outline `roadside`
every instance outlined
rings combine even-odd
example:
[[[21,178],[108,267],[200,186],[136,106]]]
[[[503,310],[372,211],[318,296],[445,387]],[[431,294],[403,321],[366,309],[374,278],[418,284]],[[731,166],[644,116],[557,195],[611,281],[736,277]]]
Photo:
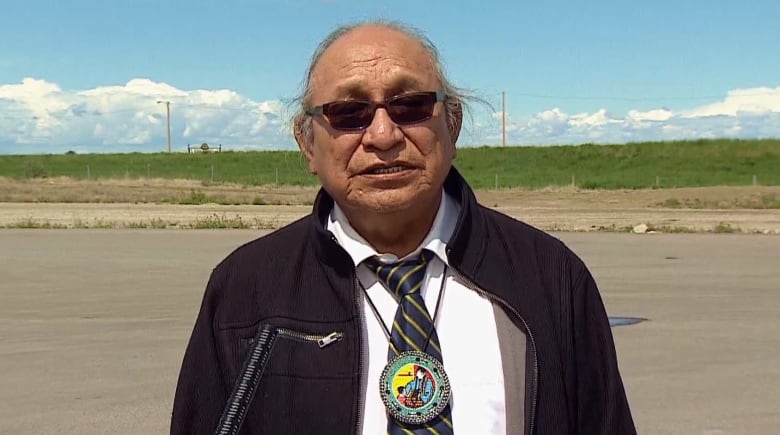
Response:
[[[0,178],[0,227],[7,228],[250,228],[273,229],[306,215],[310,210],[317,190],[313,187],[277,186],[206,185],[188,180],[109,180],[89,181],[65,179],[37,179],[20,181]],[[478,200],[485,205],[545,230],[568,231],[631,231],[635,228],[649,232],[734,232],[780,234],[780,186],[720,186],[716,187],[636,190],[588,190],[569,188],[477,190]]]

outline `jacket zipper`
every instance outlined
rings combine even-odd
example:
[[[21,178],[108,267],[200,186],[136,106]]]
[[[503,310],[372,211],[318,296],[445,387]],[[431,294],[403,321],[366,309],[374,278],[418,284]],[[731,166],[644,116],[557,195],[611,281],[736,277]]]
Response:
[[[276,339],[279,335],[277,329],[269,325],[261,324],[258,328],[256,334],[250,341],[250,349],[241,372],[234,383],[228,400],[224,408],[215,434],[222,435],[236,435],[240,429],[247,410],[251,404],[256,389],[259,382]]]
[[[326,335],[309,334],[284,328],[276,328],[278,335],[302,342],[316,342],[321,349],[335,342],[340,341],[343,337],[343,333],[341,332],[334,331]]]
[[[533,351],[533,394],[531,404],[531,413],[529,427],[529,434],[533,434],[534,430],[538,391],[538,364],[536,344],[532,333],[525,320],[511,305],[501,298],[483,290],[464,276],[456,269],[451,267],[450,269],[455,277],[459,278],[469,288],[481,295],[492,301],[497,302],[516,316],[522,323],[528,335]]]
[[[359,282],[354,270],[352,275],[354,284],[355,296],[355,304],[358,321],[357,329],[357,333],[359,345],[358,355],[359,385],[360,391],[358,395],[358,408],[356,413],[355,432],[356,435],[362,435],[363,412],[366,392],[363,387],[364,386],[363,377],[365,373],[365,362],[364,349],[366,344],[362,332],[365,323],[363,313],[363,307],[362,303],[363,297]],[[337,245],[341,246],[333,233],[329,232],[330,240]]]
[[[231,395],[220,419],[216,434],[235,434],[240,430],[246,411],[251,403],[253,396],[261,377],[272,348],[277,338],[281,337],[307,343],[316,342],[321,349],[344,338],[342,332],[334,331],[326,335],[310,334],[261,323],[254,337],[249,340],[250,347],[249,354],[246,358],[243,368],[233,388]]]
[[[358,278],[354,275],[354,285],[356,293],[356,303],[358,323],[357,328],[357,332],[359,344],[358,356],[359,374],[359,385],[360,391],[358,395],[358,407],[356,415],[355,434],[360,435],[362,434],[363,413],[365,400],[365,396],[367,392],[364,388],[365,362],[364,348],[366,347],[365,339],[362,332],[365,323],[364,318],[362,300],[363,297]]]

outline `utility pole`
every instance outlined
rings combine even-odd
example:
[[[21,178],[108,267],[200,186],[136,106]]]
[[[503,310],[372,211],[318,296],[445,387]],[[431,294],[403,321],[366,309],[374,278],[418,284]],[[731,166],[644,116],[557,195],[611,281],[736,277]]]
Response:
[[[158,104],[163,103],[165,103],[166,107],[167,117],[167,149],[168,153],[171,153],[171,138],[170,115],[170,101],[164,100],[158,100],[157,102]]]
[[[502,91],[502,146],[505,147],[506,145],[506,116],[505,97],[505,93],[506,92]]]

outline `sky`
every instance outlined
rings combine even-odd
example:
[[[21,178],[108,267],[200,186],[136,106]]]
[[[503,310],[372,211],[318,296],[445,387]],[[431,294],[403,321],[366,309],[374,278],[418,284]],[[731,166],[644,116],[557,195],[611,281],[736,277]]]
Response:
[[[507,145],[605,143],[708,138],[780,138],[780,3],[776,0],[655,0],[651,2],[602,1],[447,1],[269,0],[177,1],[155,0],[0,0],[0,154],[83,152],[156,152],[166,150],[167,120],[164,101],[170,101],[172,150],[186,151],[187,144],[222,144],[225,149],[296,149],[289,127],[290,114],[311,54],[321,39],[339,25],[374,19],[398,20],[421,29],[439,48],[449,79],[489,104],[474,104],[459,146],[502,145],[502,91],[505,96]]]

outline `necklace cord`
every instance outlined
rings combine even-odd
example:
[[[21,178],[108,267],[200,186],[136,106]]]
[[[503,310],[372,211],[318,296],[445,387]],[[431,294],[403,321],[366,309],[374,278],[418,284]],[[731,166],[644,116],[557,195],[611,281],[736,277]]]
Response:
[[[431,325],[427,334],[423,352],[427,354],[427,349],[435,327],[436,321],[438,317],[446,279],[447,265],[445,264],[436,304]],[[359,278],[358,283],[364,294],[371,308],[384,331],[388,339],[389,344],[395,349],[397,354],[399,349],[393,341],[391,333],[385,322]],[[383,287],[386,287],[380,278],[378,281]]]

